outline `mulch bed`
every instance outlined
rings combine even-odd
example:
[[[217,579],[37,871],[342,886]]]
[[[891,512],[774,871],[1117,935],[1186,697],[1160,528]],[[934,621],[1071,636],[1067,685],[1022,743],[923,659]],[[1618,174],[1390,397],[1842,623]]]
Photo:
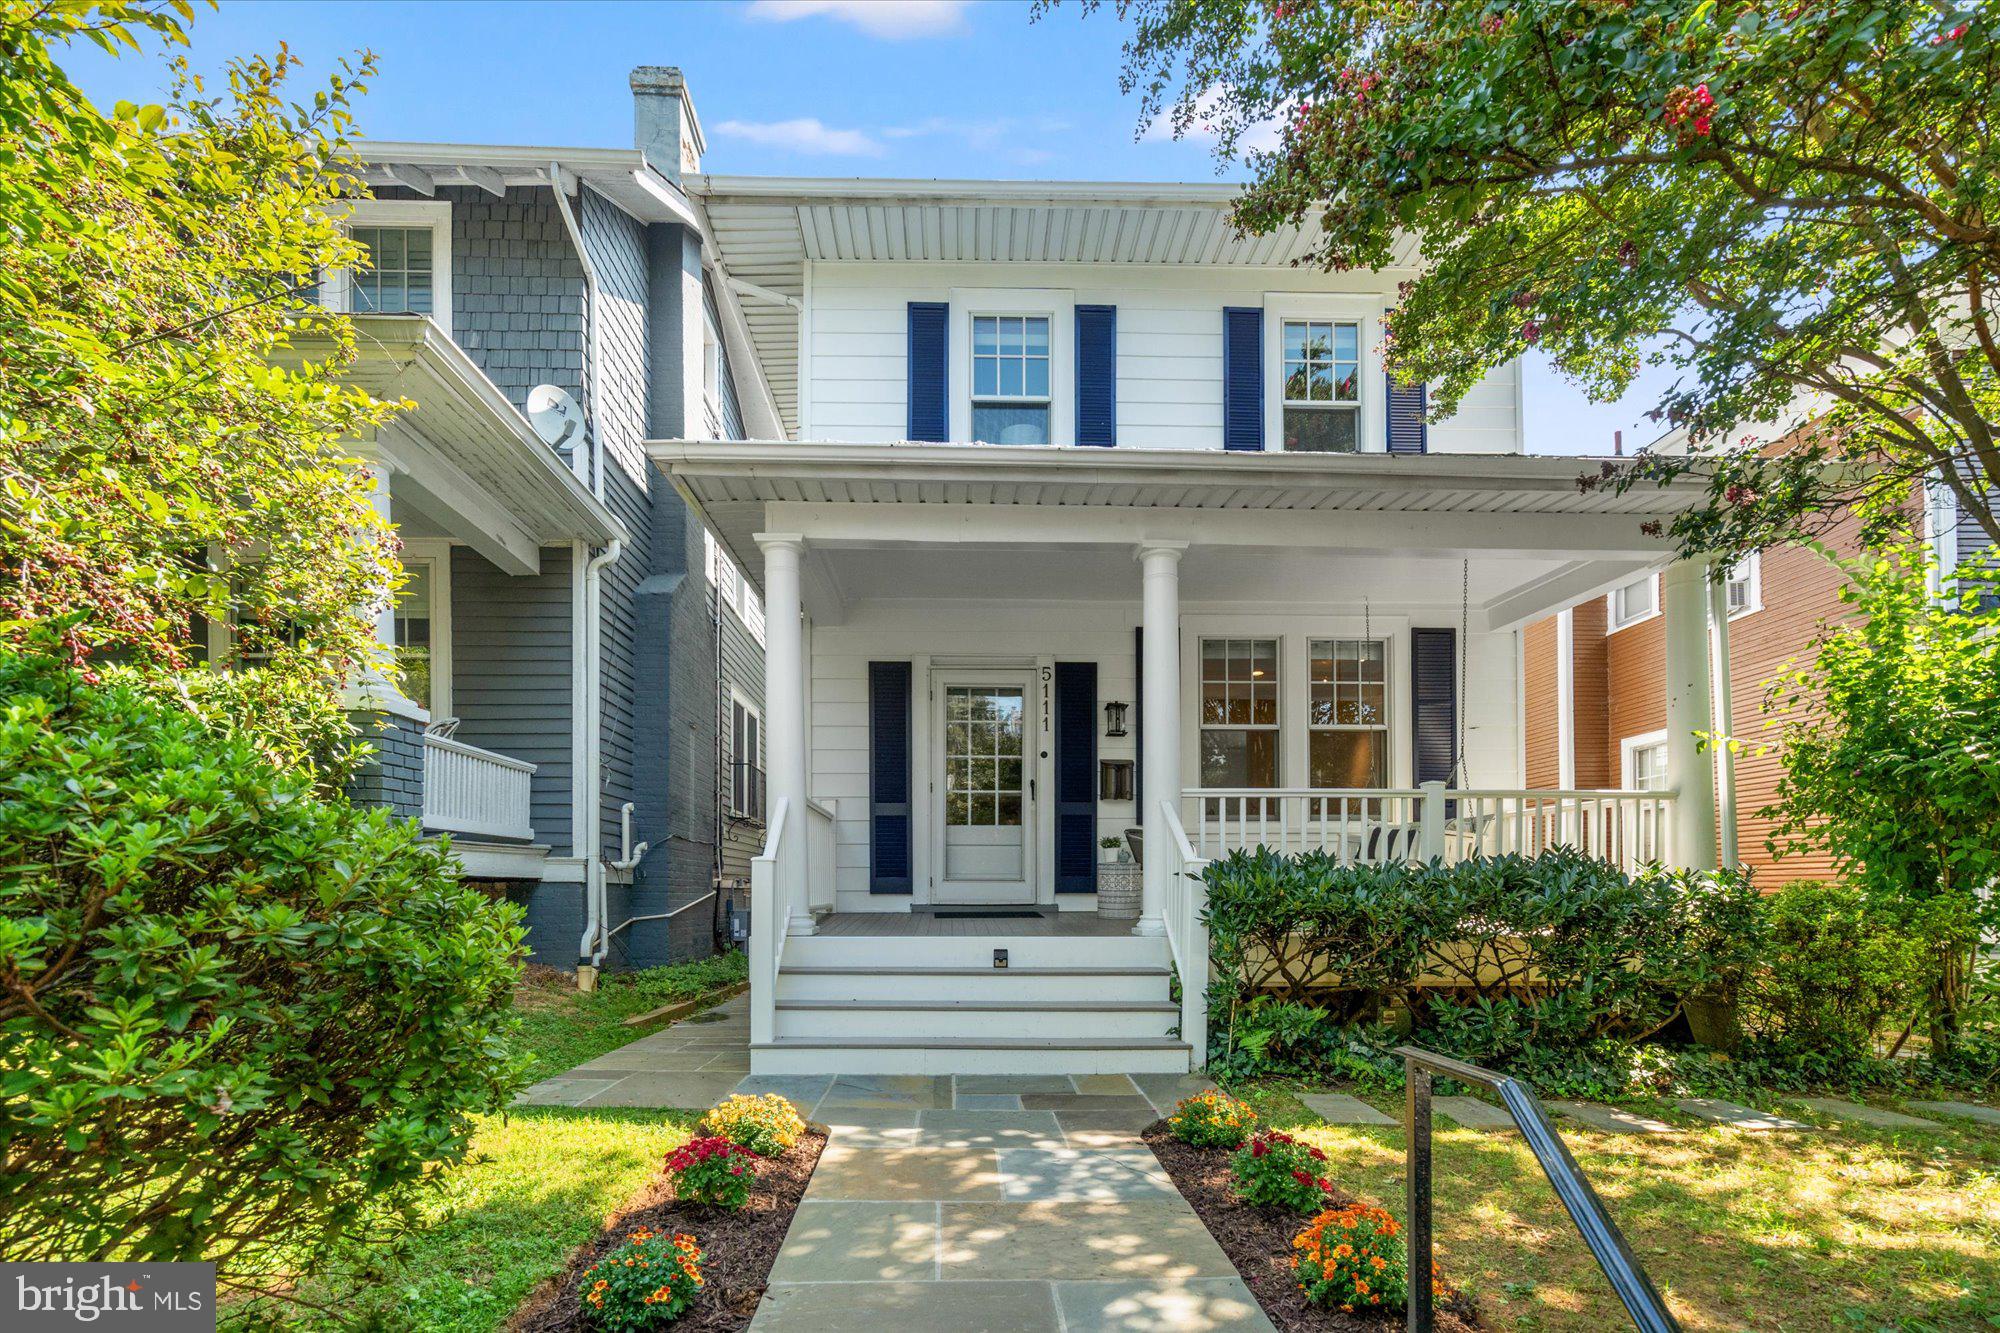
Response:
[[[542,1283],[506,1324],[511,1333],[561,1333],[588,1329],[577,1295],[582,1272],[640,1228],[692,1235],[701,1246],[704,1285],[695,1304],[672,1325],[677,1333],[736,1333],[749,1325],[761,1298],[771,1269],[828,1137],[820,1127],[810,1126],[789,1152],[759,1164],[747,1206],[738,1213],[681,1203],[664,1171],[592,1241],[580,1249],[560,1276]]]
[[[1294,1279],[1291,1267],[1292,1240],[1310,1219],[1282,1209],[1248,1206],[1235,1198],[1229,1150],[1194,1148],[1171,1136],[1163,1119],[1144,1129],[1142,1137],[1233,1264],[1273,1324],[1283,1333],[1386,1333],[1406,1327],[1403,1311],[1347,1314],[1310,1303]],[[1443,1333],[1469,1333],[1486,1328],[1469,1300],[1455,1292],[1437,1302],[1435,1327]],[[1356,1201],[1337,1192],[1330,1196],[1330,1208]]]

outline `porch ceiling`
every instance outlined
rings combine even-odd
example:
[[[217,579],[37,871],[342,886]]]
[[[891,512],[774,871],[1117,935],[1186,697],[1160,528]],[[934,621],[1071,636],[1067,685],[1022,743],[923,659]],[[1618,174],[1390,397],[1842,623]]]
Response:
[[[1282,455],[1145,449],[658,441],[648,451],[754,580],[763,565],[752,536],[762,530],[802,532],[819,566],[822,595],[846,582],[856,599],[1002,595],[981,590],[1012,587],[1018,600],[1137,596],[1129,554],[1139,540],[1189,541],[1186,596],[1342,604],[1398,587],[1411,602],[1457,604],[1462,560],[1473,562],[1472,602],[1490,628],[1505,628],[1594,594],[1671,555],[1668,544],[1641,531],[1648,519],[1664,519],[1699,495],[1698,483],[1623,495],[1578,491],[1576,480],[1595,460],[1513,456]],[[1094,546],[1106,556],[1102,571],[1086,552]]]
[[[409,501],[446,535],[466,542],[507,572],[526,575],[538,567],[539,547],[578,539],[601,542],[627,535],[624,525],[534,433],[524,415],[428,317],[402,315],[353,316],[359,349],[355,361],[343,369],[339,379],[378,398],[412,400],[416,409],[398,414],[359,449],[390,466],[392,505]],[[332,350],[323,338],[295,337],[292,355],[313,360]]]

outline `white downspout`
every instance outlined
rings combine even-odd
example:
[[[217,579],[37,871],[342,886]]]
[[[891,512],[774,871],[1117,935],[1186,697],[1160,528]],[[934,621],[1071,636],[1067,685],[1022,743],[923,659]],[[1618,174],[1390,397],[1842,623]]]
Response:
[[[622,539],[615,538],[586,562],[584,576],[586,611],[584,665],[586,692],[584,747],[585,763],[583,844],[591,930],[587,938],[589,963],[593,970],[602,965],[608,938],[602,929],[609,916],[605,866],[602,860],[601,800],[601,605],[602,571],[622,558],[624,547]]]
[[[605,497],[604,448],[594,411],[599,327],[599,284],[596,270],[584,241],[573,211],[562,188],[562,172],[558,163],[551,162],[548,171],[552,194],[584,274],[586,301],[584,314],[585,332],[585,416],[590,425],[591,450],[590,459],[593,493],[601,503]]]

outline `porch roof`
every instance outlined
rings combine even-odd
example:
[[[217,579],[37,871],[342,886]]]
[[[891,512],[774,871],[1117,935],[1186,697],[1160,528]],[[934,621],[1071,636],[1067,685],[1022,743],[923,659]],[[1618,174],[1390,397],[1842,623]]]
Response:
[[[1671,543],[1641,530],[1649,519],[1664,522],[1701,493],[1698,480],[1623,494],[1577,488],[1578,477],[1599,467],[1596,458],[1478,454],[1242,454],[1213,450],[964,444],[794,444],[780,440],[653,440],[647,450],[753,581],[764,563],[752,536],[761,530],[800,530],[821,547],[1055,548],[1174,538],[1223,550],[1273,550],[1299,555],[1484,557],[1488,622],[1498,627],[1592,594],[1672,555]]]
[[[523,414],[454,341],[421,315],[353,315],[359,354],[338,378],[380,399],[408,399],[418,406],[391,419],[360,451],[388,463],[392,472],[392,504],[406,501],[510,574],[535,573],[541,546],[579,539],[598,542],[629,536],[624,525],[537,435]],[[295,336],[292,355],[308,359],[326,356],[332,348],[325,338]]]

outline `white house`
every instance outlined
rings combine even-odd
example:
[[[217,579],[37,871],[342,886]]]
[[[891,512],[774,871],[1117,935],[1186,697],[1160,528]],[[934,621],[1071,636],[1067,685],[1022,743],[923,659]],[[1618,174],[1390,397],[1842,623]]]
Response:
[[[701,265],[746,356],[738,378],[781,428],[763,439],[652,439],[645,450],[766,598],[769,837],[753,871],[753,1067],[760,1072],[1182,1071],[1203,1061],[1206,942],[1199,922],[1201,862],[1240,845],[1322,846],[1357,860],[1581,845],[1615,859],[1712,862],[1717,838],[1714,780],[1694,734],[1709,727],[1709,590],[1697,563],[1666,566],[1671,722],[1664,787],[1630,793],[1523,790],[1521,627],[1665,564],[1669,548],[1641,528],[1689,501],[1683,490],[1611,495],[1577,487],[1592,461],[1528,456],[1517,368],[1495,373],[1449,419],[1426,423],[1424,390],[1392,385],[1380,364],[1381,318],[1418,256],[1383,272],[1331,274],[1292,265],[1310,246],[1298,231],[1238,238],[1227,223],[1231,187],[1062,182],[773,179],[691,173],[681,182],[701,219]],[[1099,918],[1100,840],[1142,829],[1143,907],[1136,922]]]

